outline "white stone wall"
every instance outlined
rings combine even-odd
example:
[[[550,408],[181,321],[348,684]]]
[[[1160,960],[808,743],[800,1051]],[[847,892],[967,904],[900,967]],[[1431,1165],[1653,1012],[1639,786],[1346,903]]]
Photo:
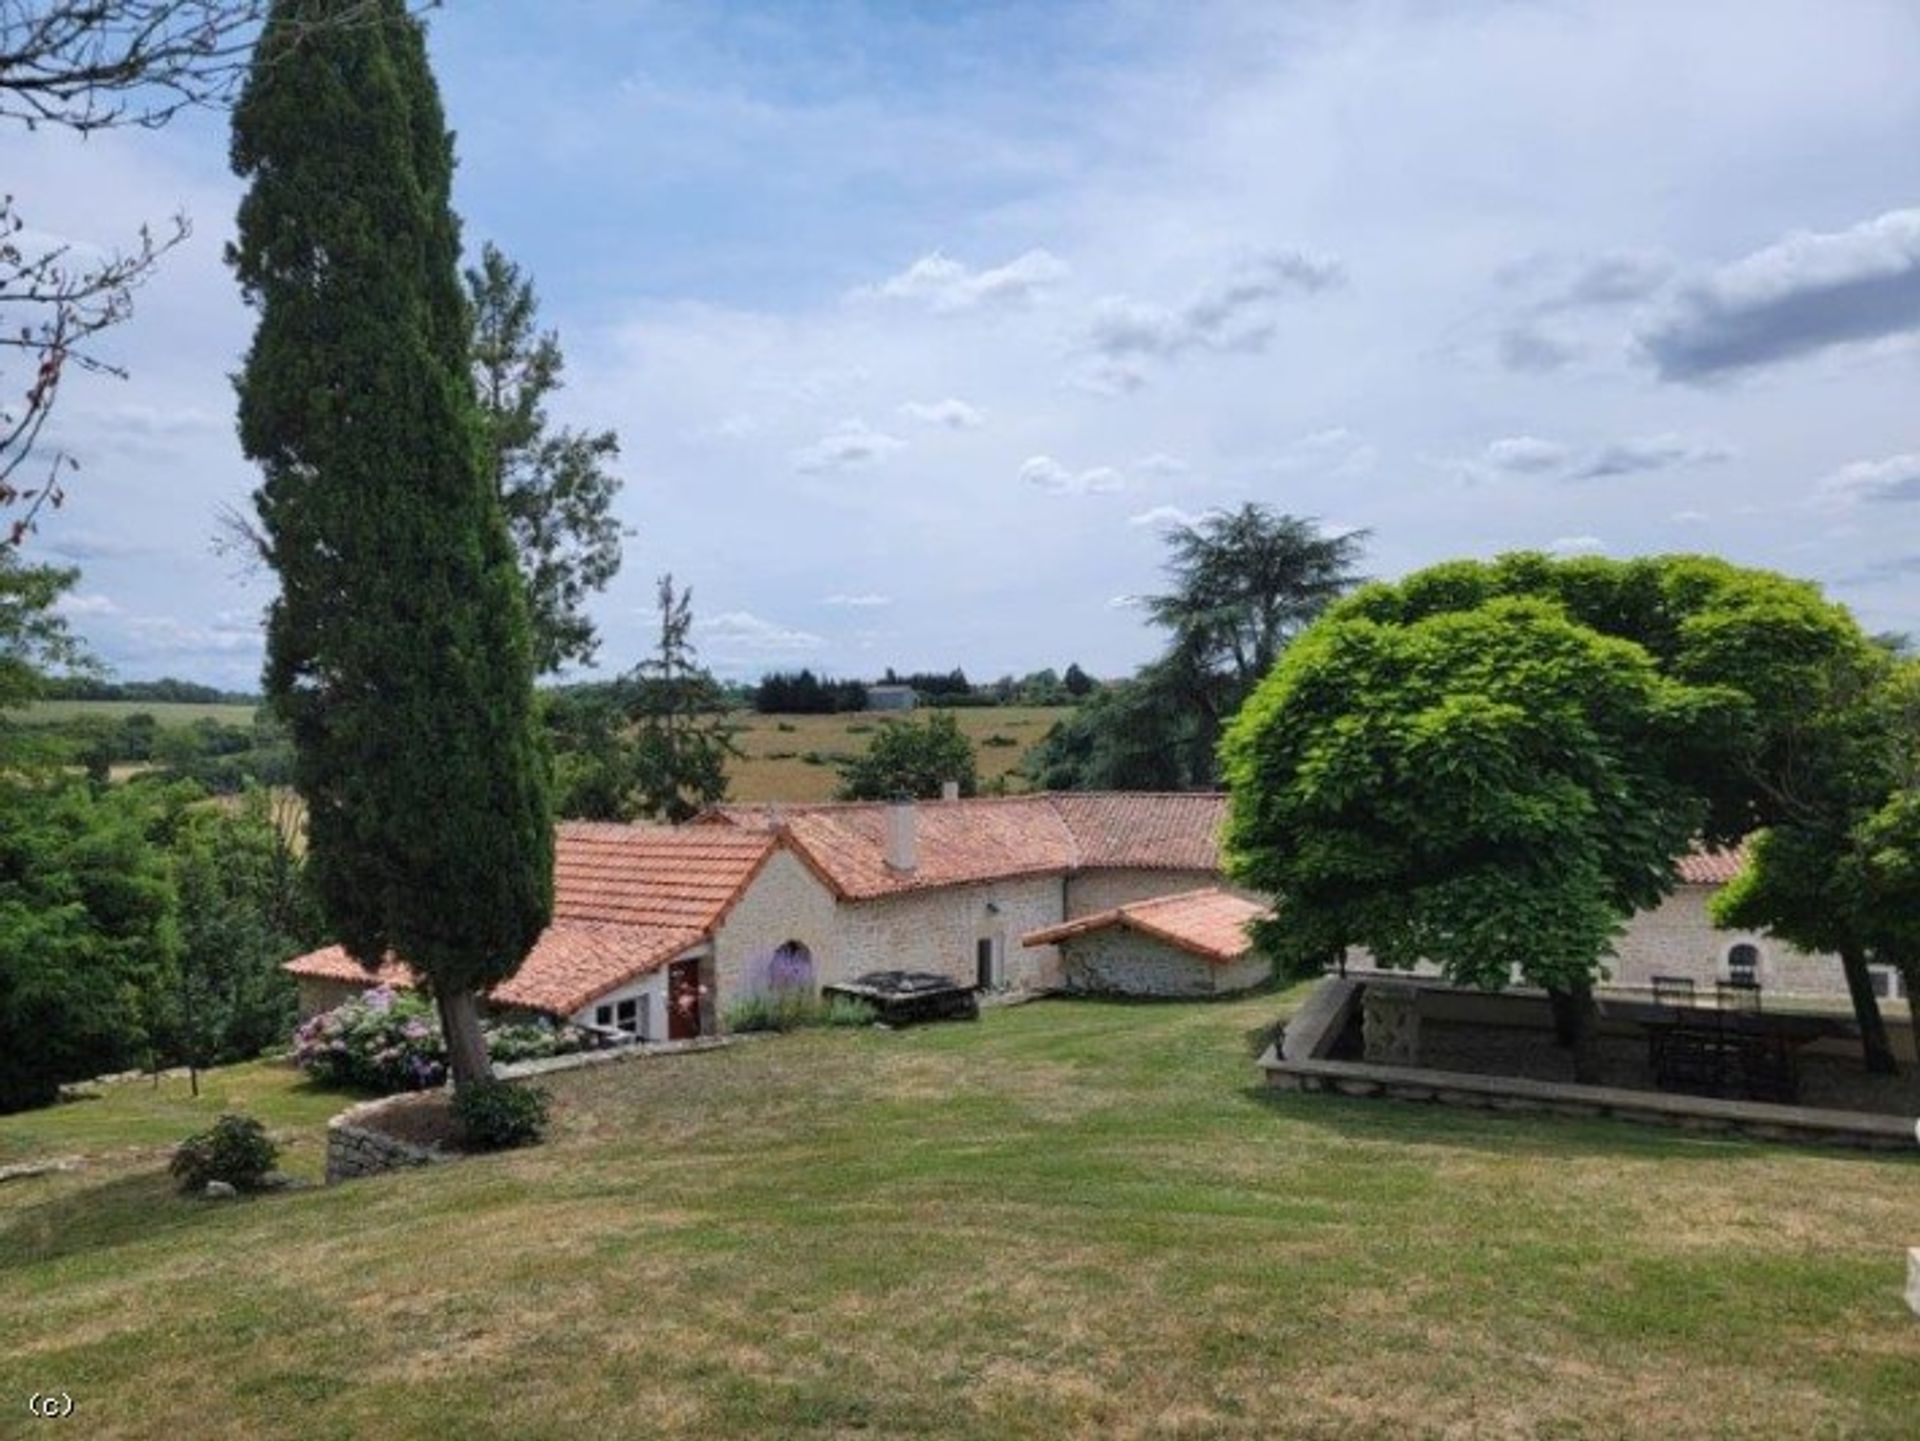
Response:
[[[1846,996],[1846,986],[1838,958],[1807,953],[1759,932],[1715,929],[1707,911],[1714,887],[1681,885],[1656,908],[1636,915],[1616,942],[1609,984],[1645,989],[1654,975],[1690,976],[1705,990],[1728,976],[1727,956],[1734,944],[1751,943],[1759,952],[1758,974],[1763,990],[1785,995]]]
[[[1066,881],[1066,920],[1106,911],[1136,901],[1212,887],[1217,887],[1265,904],[1265,899],[1228,883],[1219,872],[1210,870],[1169,870],[1144,868],[1084,870],[1071,876]]]
[[[1759,952],[1758,976],[1764,991],[1784,996],[1847,997],[1846,986],[1838,957],[1806,953],[1761,932],[1715,929],[1707,909],[1716,887],[1682,885],[1656,907],[1633,916],[1615,943],[1615,955],[1607,963],[1609,986],[1645,990],[1655,975],[1691,977],[1703,992],[1711,993],[1716,981],[1728,978],[1727,957],[1733,946],[1751,943]],[[1346,957],[1349,972],[1375,970],[1371,955],[1356,947]],[[1426,976],[1438,975],[1437,968],[1423,962],[1411,974]]]
[[[296,976],[297,1016],[299,1021],[304,1022],[317,1014],[333,1009],[367,989],[370,983],[359,983],[307,976]]]
[[[812,955],[816,983],[825,984],[841,977],[839,957],[844,950],[841,922],[833,895],[808,866],[788,850],[778,849],[772,854],[718,928],[714,936],[713,998],[721,1015],[732,1001],[754,992],[764,981],[764,964],[781,945],[794,941],[804,945]]]
[[[598,1027],[597,1011],[602,1005],[615,1006],[620,1001],[631,999],[642,1001],[643,1028],[640,1034],[643,1040],[664,1041],[667,1037],[667,970],[664,964],[659,968],[590,1002],[570,1018],[574,1024]],[[607,1025],[618,1025],[613,1020]]]
[[[1069,939],[1061,944],[1064,983],[1068,989],[1100,993],[1148,996],[1207,996],[1245,989],[1262,981],[1271,973],[1267,960],[1253,955],[1220,966],[1132,930],[1116,926]]]
[[[1063,881],[1056,875],[913,892],[843,906],[839,977],[851,977],[870,970],[903,969],[939,972],[971,986],[976,980],[976,943],[984,936],[1000,941],[1004,984],[1014,988],[1041,989],[1059,985],[1059,952],[1054,946],[1023,948],[1019,938],[1028,932],[1059,923],[1063,918]]]

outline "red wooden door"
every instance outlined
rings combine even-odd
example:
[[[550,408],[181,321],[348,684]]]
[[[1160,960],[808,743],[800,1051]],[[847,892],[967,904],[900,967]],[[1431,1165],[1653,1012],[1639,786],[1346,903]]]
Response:
[[[667,996],[667,1039],[674,1040],[697,1037],[701,1032],[699,960],[691,959],[672,963],[668,969]]]

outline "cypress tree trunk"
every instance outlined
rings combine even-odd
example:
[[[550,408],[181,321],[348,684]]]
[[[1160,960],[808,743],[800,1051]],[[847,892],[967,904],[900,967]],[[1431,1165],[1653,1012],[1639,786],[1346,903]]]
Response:
[[[1867,955],[1856,946],[1848,945],[1841,948],[1840,955],[1852,1005],[1861,1033],[1865,1066],[1868,1073],[1891,1075],[1899,1072],[1872,987]]]
[[[447,1047],[450,1074],[456,1089],[492,1076],[486,1041],[480,1023],[475,995],[469,991],[436,995],[436,1003]]]
[[[1916,1064],[1920,1066],[1920,956],[1902,958],[1897,964],[1900,971],[1908,1005],[1912,1039],[1916,1053]]]
[[[419,25],[402,0],[367,0],[355,25],[314,25],[338,12],[339,0],[274,0],[233,118],[232,166],[249,184],[229,258],[260,321],[238,385],[242,447],[263,473],[255,501],[280,591],[268,614],[265,692],[295,742],[295,782],[308,807],[309,873],[334,937],[369,968],[396,954],[451,1001],[442,1011],[457,1084],[487,1073],[473,997],[514,974],[551,917],[553,838],[533,689],[534,656],[523,588],[496,486],[487,469],[470,357],[471,333],[450,196],[453,155]]]

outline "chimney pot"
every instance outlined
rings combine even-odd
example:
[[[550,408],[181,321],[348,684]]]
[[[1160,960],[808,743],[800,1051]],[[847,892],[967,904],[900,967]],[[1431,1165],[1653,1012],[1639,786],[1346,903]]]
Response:
[[[891,803],[887,809],[887,834],[886,857],[889,868],[899,873],[911,875],[917,868],[916,809],[911,799]]]

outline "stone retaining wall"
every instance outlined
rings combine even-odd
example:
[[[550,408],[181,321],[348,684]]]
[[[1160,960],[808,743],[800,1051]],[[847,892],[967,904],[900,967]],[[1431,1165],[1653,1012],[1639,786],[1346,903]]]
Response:
[[[436,1148],[423,1148],[397,1139],[373,1127],[384,1108],[412,1099],[413,1092],[359,1104],[333,1117],[328,1124],[325,1178],[327,1185],[385,1172],[437,1163],[450,1158]]]

